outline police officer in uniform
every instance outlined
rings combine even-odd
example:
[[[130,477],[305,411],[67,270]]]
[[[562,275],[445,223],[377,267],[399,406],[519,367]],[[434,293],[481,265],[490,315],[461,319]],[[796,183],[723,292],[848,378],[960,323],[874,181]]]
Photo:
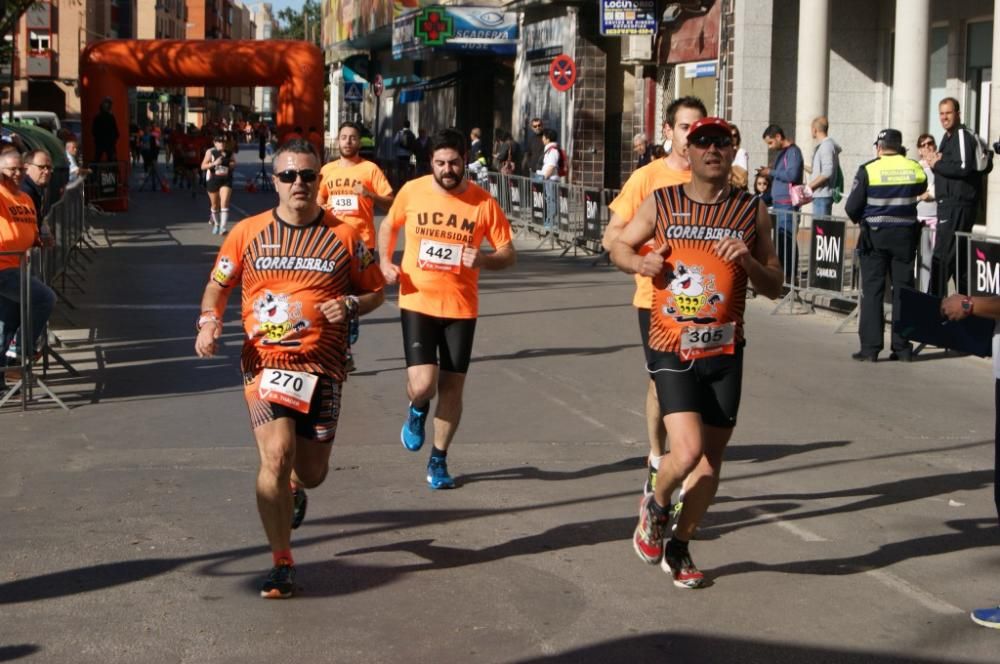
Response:
[[[860,350],[852,355],[854,360],[875,362],[884,345],[884,317],[883,308],[886,274],[890,277],[893,299],[893,321],[897,316],[900,288],[914,286],[914,265],[919,238],[916,208],[918,197],[927,190],[927,178],[919,163],[903,156],[902,133],[895,129],[884,129],[878,135],[876,145],[878,157],[860,166],[845,208],[847,215],[856,223],[862,224],[858,245],[862,285],[859,328]],[[911,344],[892,331],[890,360],[910,361],[912,356]]]

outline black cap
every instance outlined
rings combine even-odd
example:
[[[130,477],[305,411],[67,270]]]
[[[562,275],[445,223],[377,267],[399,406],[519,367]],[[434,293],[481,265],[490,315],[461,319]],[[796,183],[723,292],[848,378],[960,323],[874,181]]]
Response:
[[[893,149],[901,148],[903,143],[902,139],[902,135],[900,131],[892,128],[887,128],[879,132],[875,144],[886,148]]]

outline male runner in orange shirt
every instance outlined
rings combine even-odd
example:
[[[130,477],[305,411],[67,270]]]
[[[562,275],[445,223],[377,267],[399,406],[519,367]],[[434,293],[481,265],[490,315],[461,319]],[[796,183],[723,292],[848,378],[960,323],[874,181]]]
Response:
[[[730,125],[720,118],[705,118],[691,125],[687,139],[692,175],[691,183],[659,189],[642,203],[634,217],[612,246],[611,258],[621,270],[655,279],[649,334],[651,361],[648,369],[656,383],[659,406],[672,447],[661,464],[654,493],[645,498],[632,542],[639,557],[649,564],[660,564],[679,588],[699,588],[705,578],[692,561],[687,545],[717,491],[724,450],[735,427],[741,393],[744,337],[743,314],[748,280],[764,296],[775,298],[780,295],[784,275],[771,240],[771,220],[760,200],[730,184],[731,166],[735,153]],[[671,494],[687,477],[689,486],[673,537],[663,546],[669,522]],[[655,249],[642,255],[639,249],[652,239]]]
[[[641,203],[658,188],[690,182],[691,175],[687,152],[687,135],[691,125],[708,114],[701,100],[695,97],[681,97],[668,106],[664,129],[666,137],[671,140],[671,152],[664,158],[655,160],[634,172],[609,207],[612,213],[602,241],[604,248],[609,251],[620,234],[634,216]],[[649,495],[654,489],[660,461],[666,453],[666,434],[657,398],[655,383],[651,376],[648,386],[645,407],[647,430],[650,448],[647,467],[647,476],[644,482],[644,495]],[[648,336],[653,293],[652,279],[636,274],[636,288],[633,304],[637,310],[639,326],[647,367],[651,361]]]
[[[410,400],[409,414],[401,432],[401,442],[407,450],[418,451],[424,443],[426,418],[432,397],[439,396],[434,418],[434,440],[426,478],[431,489],[450,489],[456,486],[447,469],[446,455],[461,418],[464,383],[470,360],[478,310],[478,280],[480,268],[498,271],[514,264],[516,257],[509,223],[496,201],[485,190],[465,179],[465,138],[456,130],[443,130],[432,137],[430,144],[432,174],[412,180],[402,187],[379,230],[380,265],[387,284],[400,283],[399,303],[407,368],[407,390]],[[392,263],[394,245],[401,226],[406,237],[401,265]],[[479,251],[484,238],[494,247],[493,253]]]
[[[393,202],[393,191],[386,177],[377,165],[360,157],[361,128],[355,123],[348,121],[340,125],[338,136],[339,159],[328,163],[321,168],[317,204],[332,211],[337,218],[349,224],[356,230],[370,250],[376,249],[376,239],[374,223],[374,205],[387,210]]]
[[[292,529],[300,523],[306,508],[304,487],[316,487],[325,479],[339,415],[349,320],[373,310],[384,301],[383,279],[373,256],[350,226],[340,223],[316,203],[319,159],[312,145],[302,140],[286,142],[274,156],[272,176],[279,199],[278,207],[240,222],[223,243],[203,297],[195,347],[198,357],[212,357],[222,329],[222,318],[228,296],[236,285],[242,286],[242,320],[246,336],[241,355],[246,399],[261,461],[257,481],[257,506],[272,552],[273,566],[260,591],[263,598],[287,598],[293,594],[295,573],[290,541]]]

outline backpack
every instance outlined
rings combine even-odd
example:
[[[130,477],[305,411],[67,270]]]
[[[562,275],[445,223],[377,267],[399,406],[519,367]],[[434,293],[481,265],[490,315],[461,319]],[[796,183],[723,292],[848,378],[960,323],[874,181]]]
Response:
[[[844,189],[844,175],[838,161],[837,169],[834,175],[832,199],[832,203],[838,203],[843,199]]]
[[[558,149],[557,175],[560,177],[568,177],[568,159],[566,153],[558,144],[555,149]],[[549,147],[545,149],[548,151]]]
[[[993,152],[990,150],[988,145],[981,137],[965,128],[960,128],[960,131],[965,131],[973,137],[975,145],[974,166],[976,171],[985,174],[991,173],[993,167],[992,160]],[[966,159],[965,150],[965,140],[959,140],[961,162],[964,164]]]

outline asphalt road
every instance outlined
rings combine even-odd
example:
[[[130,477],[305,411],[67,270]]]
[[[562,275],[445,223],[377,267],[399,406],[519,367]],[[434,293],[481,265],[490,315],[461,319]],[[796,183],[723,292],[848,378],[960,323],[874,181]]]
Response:
[[[451,492],[429,492],[423,479],[427,453],[407,453],[397,439],[407,403],[396,297],[364,320],[327,482],[312,492],[307,521],[294,535],[300,594],[286,602],[259,600],[255,584],[271,564],[252,498],[257,461],[236,371],[241,330],[231,307],[222,354],[211,361],[194,358],[192,321],[220,238],[209,234],[207,198],[178,192],[135,194],[129,213],[94,219],[100,244],[81,285],[55,319],[64,357],[84,374],[72,380],[56,366],[47,379],[73,410],[37,401],[26,414],[8,404],[0,413],[0,661],[90,663],[407,662],[997,662],[1000,634],[972,624],[967,610],[1000,601],[1000,552],[992,496],[993,400],[990,362],[929,352],[912,364],[851,362],[857,334],[833,332],[841,319],[824,313],[771,315],[772,303],[757,299],[749,305],[743,403],[718,496],[691,551],[713,584],[700,591],[677,590],[660,570],[640,562],[631,548],[646,451],[642,411],[645,381],[629,278],[583,257],[564,257],[524,240],[516,268],[483,276],[481,311],[462,424],[448,460],[461,487]],[[267,208],[273,198],[237,187],[234,217]],[[239,169],[250,178],[258,168],[249,162]]]

